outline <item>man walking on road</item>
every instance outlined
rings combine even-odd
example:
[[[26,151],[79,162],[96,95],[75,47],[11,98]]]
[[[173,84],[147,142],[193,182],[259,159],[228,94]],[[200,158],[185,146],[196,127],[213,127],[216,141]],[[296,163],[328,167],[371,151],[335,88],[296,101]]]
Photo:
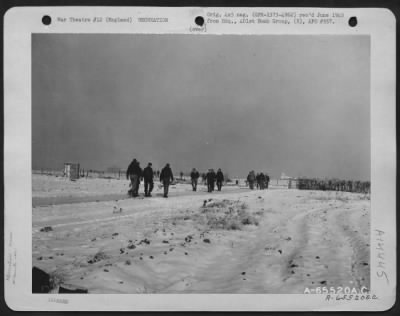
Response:
[[[263,172],[262,171],[259,175],[259,186],[260,190],[263,190],[265,187],[265,176]]]
[[[200,176],[198,171],[194,168],[193,169],[191,173],[191,182],[193,191],[197,191],[197,185],[199,176]]]
[[[151,195],[151,193],[154,187],[154,180],[153,182],[154,173],[152,167],[152,163],[148,163],[148,166],[144,169],[143,174],[144,181],[145,195],[146,197],[150,197]]]
[[[270,179],[270,178],[268,174],[266,172],[265,177],[265,187],[267,190],[269,185]]]
[[[127,179],[130,179],[131,183],[131,190],[129,191],[131,196],[136,197],[138,196],[138,193],[140,184],[140,180],[142,176],[142,169],[140,168],[140,164],[135,158],[128,167],[126,174]]]
[[[224,176],[221,170],[222,169],[218,169],[216,176],[217,185],[218,191],[221,191],[222,185],[224,180]]]
[[[168,196],[168,192],[170,183],[175,180],[174,179],[173,174],[169,164],[168,162],[165,167],[162,170],[160,176],[160,183],[161,181],[164,187],[164,197],[167,198]]]
[[[209,173],[208,171],[206,178],[207,180],[208,192],[210,193],[214,191],[214,190],[216,175],[213,169],[209,169]]]
[[[254,188],[254,183],[256,180],[255,172],[253,170],[251,171],[250,172],[247,177],[248,185],[249,183],[249,187],[252,191]]]

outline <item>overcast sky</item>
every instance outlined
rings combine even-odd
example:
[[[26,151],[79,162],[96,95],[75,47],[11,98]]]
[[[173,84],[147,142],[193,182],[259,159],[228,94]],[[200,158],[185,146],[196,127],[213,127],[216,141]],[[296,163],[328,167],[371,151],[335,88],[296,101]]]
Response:
[[[194,167],[202,171],[208,168],[221,168],[232,176],[244,176],[251,170],[268,172],[273,178],[283,173],[293,176],[328,177],[370,180],[370,42],[368,36],[237,36],[177,35],[35,34],[32,38],[32,116],[33,168],[63,168],[63,162],[79,162],[84,169],[105,169],[114,165],[125,169],[133,158],[137,158],[144,167],[150,160],[157,169],[169,161],[174,172],[187,171]]]

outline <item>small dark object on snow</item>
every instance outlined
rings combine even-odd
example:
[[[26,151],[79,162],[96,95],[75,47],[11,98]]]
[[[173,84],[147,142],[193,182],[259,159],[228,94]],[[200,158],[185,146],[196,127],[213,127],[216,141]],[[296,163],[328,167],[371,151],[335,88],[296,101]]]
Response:
[[[243,275],[244,275],[247,273],[245,272],[240,273]]]
[[[320,284],[326,284],[328,282],[324,280],[325,281],[321,281]]]
[[[318,256],[314,257],[317,259],[320,259],[320,257]]]
[[[204,200],[203,203],[203,207],[205,207],[207,202],[207,200]]]
[[[154,259],[154,257],[153,256],[149,256],[150,259]]]
[[[126,251],[125,250],[124,248],[120,248],[120,254],[122,254]]]
[[[258,199],[262,199],[262,197],[260,196],[258,196]]]
[[[143,260],[142,256],[141,258],[140,256],[140,260]]]
[[[92,242],[96,241],[96,238],[94,238],[91,240]]]
[[[278,251],[281,255],[282,254],[282,250],[279,249]]]
[[[203,238],[203,242],[208,243],[210,243],[210,239],[206,239],[208,238],[204,239]]]
[[[121,284],[125,283],[123,281],[119,281],[120,285]]]
[[[38,260],[42,260],[44,258],[41,256],[36,259]]]
[[[365,262],[361,264],[364,264],[362,265],[368,266],[369,264]]]
[[[295,271],[292,270],[291,273],[294,274],[295,274]]]
[[[118,236],[120,234],[117,233],[113,233],[112,236]]]
[[[105,272],[109,272],[109,270],[107,269],[102,270]]]
[[[164,251],[164,255],[168,254],[167,253],[167,251]]]
[[[51,226],[47,226],[39,230],[42,232],[46,232],[53,231],[53,230]]]
[[[164,243],[169,243],[169,241],[165,240],[161,241]]]
[[[53,259],[53,257],[51,256],[49,256],[48,259]]]
[[[174,249],[175,248],[170,248],[169,250],[171,253]]]
[[[185,255],[188,255],[187,251],[186,253],[185,251]]]
[[[299,266],[295,264],[292,264],[290,267],[292,268],[297,267]]]
[[[147,244],[148,245],[149,245],[151,241],[146,238],[142,240],[139,242],[139,246],[140,245],[143,243]]]
[[[108,258],[108,257],[105,253],[101,252],[99,252],[95,254],[93,258],[87,261],[90,264],[92,264]]]
[[[50,275],[44,271],[36,267],[32,267],[32,293],[48,293],[50,290]]]
[[[126,247],[129,249],[134,249],[137,247],[133,244],[130,244]]]
[[[80,287],[74,287],[66,285],[63,285],[59,287],[59,292],[57,293],[79,293],[83,294],[84,293],[88,293],[88,289],[87,289]]]

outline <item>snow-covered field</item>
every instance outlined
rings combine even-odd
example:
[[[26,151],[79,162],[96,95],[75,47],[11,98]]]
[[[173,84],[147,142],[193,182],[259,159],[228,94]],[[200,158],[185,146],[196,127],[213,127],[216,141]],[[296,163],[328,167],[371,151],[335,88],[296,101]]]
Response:
[[[199,185],[199,192],[192,192],[189,184],[178,184],[171,187],[169,199],[161,197],[162,188],[156,183],[152,198],[126,198],[128,180],[80,179],[74,182],[51,176],[33,175],[33,265],[51,274],[57,283],[87,288],[90,293],[303,293],[305,288],[348,286],[352,288],[369,287],[370,215],[370,201],[365,195],[351,193],[273,189],[261,191],[253,191],[235,186],[223,187],[222,192],[207,193],[205,186]],[[43,227],[52,227],[44,232]],[[139,191],[143,193],[143,183]]]

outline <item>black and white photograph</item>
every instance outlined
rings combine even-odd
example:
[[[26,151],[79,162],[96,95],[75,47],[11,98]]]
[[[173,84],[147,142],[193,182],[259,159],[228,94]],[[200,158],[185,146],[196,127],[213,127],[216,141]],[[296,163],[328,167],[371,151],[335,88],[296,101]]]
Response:
[[[341,287],[367,291],[370,286],[370,94],[369,77],[370,40],[368,36],[207,36],[198,38],[188,35],[33,34],[32,39],[32,226],[33,291],[82,291],[94,293],[304,293],[306,288]]]
[[[180,9],[182,20],[177,19],[173,9],[98,10],[44,9],[15,11],[13,16],[26,12],[28,28],[18,32],[7,17],[6,57],[18,68],[7,68],[6,85],[6,240],[5,277],[8,288],[22,283],[29,296],[54,308],[80,309],[80,302],[108,310],[119,308],[145,310],[154,303],[147,294],[161,294],[157,309],[192,308],[223,308],[259,310],[287,308],[285,294],[298,294],[289,309],[345,308],[346,302],[359,309],[376,305],[376,309],[388,308],[392,301],[388,293],[395,285],[394,254],[395,244],[394,208],[395,140],[393,119],[395,79],[389,68],[393,64],[391,35],[377,37],[373,23],[388,16],[386,11],[363,11],[355,18],[355,11],[243,9]],[[122,300],[129,296],[103,294],[129,294],[132,300],[123,305]],[[15,64],[13,52],[25,57]],[[195,294],[191,301],[178,294]],[[265,23],[272,27],[268,32],[263,29]],[[28,69],[24,76],[17,69]]]

